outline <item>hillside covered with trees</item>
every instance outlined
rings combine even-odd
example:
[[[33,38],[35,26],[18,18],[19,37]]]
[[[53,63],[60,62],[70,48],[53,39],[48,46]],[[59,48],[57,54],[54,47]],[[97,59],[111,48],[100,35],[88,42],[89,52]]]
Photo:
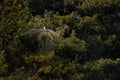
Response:
[[[120,80],[120,22],[120,0],[0,0],[0,80]]]

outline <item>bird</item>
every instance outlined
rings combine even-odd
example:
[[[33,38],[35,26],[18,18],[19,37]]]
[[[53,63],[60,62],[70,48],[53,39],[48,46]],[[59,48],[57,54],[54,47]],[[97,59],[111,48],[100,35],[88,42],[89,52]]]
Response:
[[[46,28],[47,27],[43,27],[44,31]]]

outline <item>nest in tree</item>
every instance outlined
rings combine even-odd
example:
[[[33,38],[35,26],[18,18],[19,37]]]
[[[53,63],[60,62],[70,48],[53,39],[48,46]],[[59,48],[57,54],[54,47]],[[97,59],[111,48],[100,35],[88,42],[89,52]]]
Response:
[[[55,34],[55,32],[49,29],[38,29],[34,28],[28,31],[28,33],[29,37],[35,37],[41,35],[47,36],[48,37],[52,40],[54,38]]]
[[[56,33],[53,31],[49,29],[40,29],[34,28],[30,30],[29,30],[27,34],[24,38],[24,41],[23,39],[24,44],[28,49],[29,50],[33,52],[37,51],[42,52],[52,50],[52,48],[53,48],[55,43]]]

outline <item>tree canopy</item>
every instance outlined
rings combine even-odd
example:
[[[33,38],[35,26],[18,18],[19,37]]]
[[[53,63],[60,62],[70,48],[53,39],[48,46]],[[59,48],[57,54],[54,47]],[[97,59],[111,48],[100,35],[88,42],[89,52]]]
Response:
[[[120,0],[0,0],[0,79],[3,80],[120,80],[120,50],[119,52],[120,46]]]

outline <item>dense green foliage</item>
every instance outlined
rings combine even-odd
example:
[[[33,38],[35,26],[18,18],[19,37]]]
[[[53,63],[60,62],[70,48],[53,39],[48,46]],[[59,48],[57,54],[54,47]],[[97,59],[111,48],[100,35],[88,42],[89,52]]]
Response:
[[[119,53],[120,45],[120,0],[1,0],[0,3],[0,80],[120,80],[120,51]],[[48,29],[43,29],[44,26]]]

